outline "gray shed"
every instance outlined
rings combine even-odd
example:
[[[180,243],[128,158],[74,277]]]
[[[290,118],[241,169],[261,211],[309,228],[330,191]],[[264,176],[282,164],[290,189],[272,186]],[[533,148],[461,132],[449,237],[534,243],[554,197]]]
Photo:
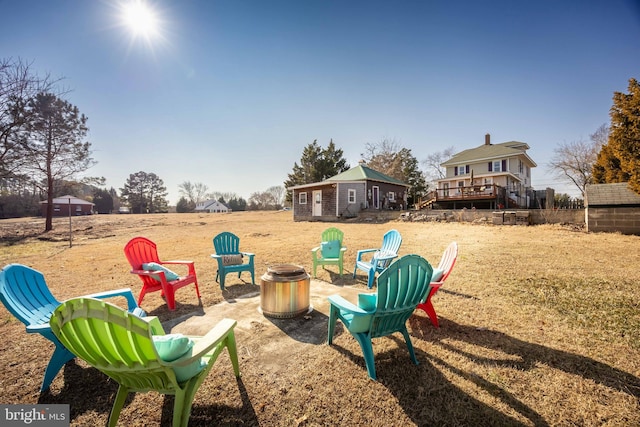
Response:
[[[619,232],[623,234],[629,234],[640,235],[640,195],[634,192],[629,188],[627,183],[613,183],[609,184],[594,184],[586,186],[585,199],[585,221],[588,232]]]

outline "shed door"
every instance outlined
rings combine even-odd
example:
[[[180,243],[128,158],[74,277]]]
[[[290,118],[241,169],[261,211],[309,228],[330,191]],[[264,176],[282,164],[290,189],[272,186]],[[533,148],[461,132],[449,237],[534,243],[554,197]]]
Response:
[[[379,201],[379,188],[378,186],[374,186],[372,187],[373,201],[373,206],[375,209],[379,209],[380,208]]]
[[[320,190],[314,190],[313,193],[313,201],[312,216],[321,216],[322,214],[322,191]]]

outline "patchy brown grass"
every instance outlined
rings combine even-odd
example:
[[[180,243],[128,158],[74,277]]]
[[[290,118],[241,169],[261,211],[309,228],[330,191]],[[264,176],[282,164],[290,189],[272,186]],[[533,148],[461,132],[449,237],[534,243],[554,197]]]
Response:
[[[69,220],[57,218],[54,231],[43,235],[43,219],[0,221],[0,264],[23,263],[43,272],[53,293],[60,299],[108,289],[131,287],[137,296],[141,283],[131,274],[121,248],[135,235],[144,235],[158,243],[161,259],[195,259],[204,307],[259,290],[230,275],[224,294],[215,282],[211,238],[221,231],[231,231],[241,237],[241,248],[256,253],[256,276],[275,263],[292,262],[310,268],[310,248],[317,244],[321,231],[332,224],[345,231],[346,271],[352,271],[356,249],[379,246],[383,232],[395,227],[403,234],[402,254],[418,253],[435,264],[450,241],[457,240],[460,256],[452,274],[434,300],[442,327],[434,329],[423,312],[416,312],[408,322],[420,366],[411,364],[401,335],[373,340],[379,382],[368,380],[361,351],[355,340],[341,328],[333,346],[289,340],[291,347],[304,345],[304,349],[267,365],[266,349],[273,338],[261,325],[237,335],[242,378],[235,381],[226,355],[222,355],[196,396],[190,425],[256,425],[265,426],[370,425],[377,426],[434,425],[617,426],[640,425],[640,295],[640,237],[614,234],[586,234],[557,226],[509,227],[457,223],[345,222],[335,224],[291,221],[291,212],[257,212],[222,215],[177,214],[155,215],[106,215],[73,219],[73,247],[68,247]],[[82,361],[70,362],[55,379],[49,392],[38,393],[43,373],[53,346],[38,335],[26,335],[24,327],[2,307],[0,313],[1,403],[70,403],[73,425],[105,425],[117,386]],[[170,425],[172,400],[150,392],[128,400],[119,420],[121,425]],[[146,296],[142,307],[165,322],[203,309],[191,291],[178,292],[178,310],[170,313],[157,293]],[[365,277],[337,276],[329,271],[319,272],[319,279],[341,286],[366,289]]]

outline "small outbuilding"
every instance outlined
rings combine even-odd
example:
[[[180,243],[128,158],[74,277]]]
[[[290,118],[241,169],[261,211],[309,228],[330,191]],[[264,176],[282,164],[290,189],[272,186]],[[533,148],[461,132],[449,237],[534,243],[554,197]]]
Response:
[[[75,216],[86,215],[90,215],[94,213],[94,203],[69,195],[59,197],[52,199],[53,209],[53,216],[69,216],[70,214]],[[41,201],[41,215],[46,218],[48,202],[46,201]]]
[[[337,218],[350,218],[357,217],[360,212],[366,210],[401,210],[406,208],[408,184],[374,170],[360,163],[359,165],[339,174],[320,182],[294,186],[289,188],[292,192],[292,203],[294,220],[333,220]]]
[[[588,232],[619,232],[623,234],[629,234],[640,235],[640,194],[635,193],[629,188],[627,183],[612,183],[610,184],[594,184],[586,186],[585,197],[585,217],[586,227]]]

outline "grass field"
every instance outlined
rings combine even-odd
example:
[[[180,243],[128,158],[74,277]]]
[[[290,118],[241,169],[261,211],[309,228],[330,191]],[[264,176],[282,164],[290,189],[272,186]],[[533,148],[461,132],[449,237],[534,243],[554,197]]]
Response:
[[[274,337],[265,335],[259,325],[249,331],[237,331],[242,380],[235,380],[226,354],[222,355],[196,396],[190,425],[315,426],[323,425],[420,426],[621,426],[640,425],[640,237],[615,234],[589,234],[560,226],[499,226],[464,223],[360,222],[293,222],[291,212],[243,212],[228,214],[99,215],[72,219],[73,245],[69,246],[69,219],[55,219],[53,232],[42,234],[44,219],[0,220],[0,264],[22,263],[42,271],[54,295],[61,300],[91,292],[131,286],[137,296],[141,282],[131,274],[122,249],[129,239],[140,234],[157,242],[161,259],[194,259],[203,298],[198,302],[193,289],[178,290],[176,311],[170,313],[157,293],[146,296],[142,307],[165,322],[260,289],[228,275],[225,293],[215,282],[212,237],[222,231],[231,231],[241,237],[241,249],[256,253],[256,278],[270,265],[289,262],[311,267],[310,249],[318,244],[323,229],[335,225],[345,232],[347,274],[340,278],[335,267],[319,273],[318,279],[340,287],[366,289],[365,275],[351,276],[357,249],[379,247],[383,233],[394,227],[404,236],[400,254],[417,253],[436,265],[444,248],[454,239],[459,245],[458,263],[433,302],[440,319],[440,329],[433,328],[423,312],[416,312],[408,322],[419,365],[412,365],[401,335],[373,340],[378,382],[369,380],[358,343],[341,328],[332,345],[311,344],[275,365],[266,365],[265,344]],[[0,311],[0,370],[0,403],[70,403],[73,426],[105,425],[117,386],[82,361],[70,362],[55,379],[49,392],[40,394],[39,387],[53,346],[38,335],[31,335],[2,307]],[[171,419],[171,400],[150,392],[128,400],[120,417],[120,425],[137,426],[167,425]]]

